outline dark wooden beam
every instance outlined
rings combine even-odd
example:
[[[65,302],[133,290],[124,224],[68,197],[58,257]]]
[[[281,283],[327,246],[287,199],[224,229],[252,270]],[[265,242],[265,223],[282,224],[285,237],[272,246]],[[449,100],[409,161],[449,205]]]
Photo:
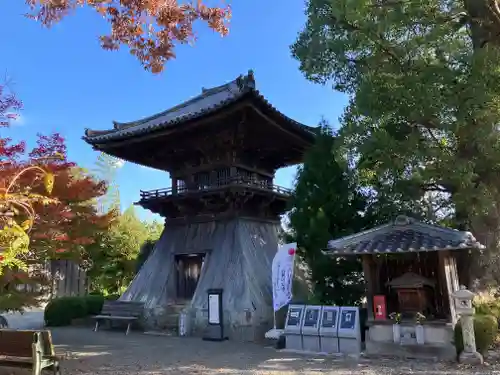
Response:
[[[257,114],[263,118],[270,124],[274,126],[278,129],[283,133],[287,135],[291,138],[299,142],[299,144],[304,145],[305,148],[306,146],[310,144],[304,138],[293,132],[281,126],[273,119],[267,115],[262,112],[257,106],[252,103],[250,106]]]
[[[363,270],[365,281],[365,289],[367,301],[367,306],[368,320],[374,320],[374,313],[373,298],[375,294],[375,277],[373,255],[369,254],[362,256],[362,262]]]

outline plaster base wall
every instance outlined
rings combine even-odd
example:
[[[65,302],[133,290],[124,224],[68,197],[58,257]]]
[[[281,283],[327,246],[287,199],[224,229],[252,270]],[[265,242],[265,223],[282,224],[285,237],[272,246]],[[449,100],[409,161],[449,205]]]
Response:
[[[196,289],[191,301],[186,303],[184,310],[188,317],[189,335],[203,335],[208,321],[208,289],[217,288],[223,289],[222,305],[225,334],[228,338],[243,341],[257,341],[264,338],[264,333],[273,326],[271,267],[273,258],[277,250],[279,224],[246,219],[234,219],[225,221],[191,224],[183,226],[166,227],[155,248],[127,290],[120,299],[126,301],[140,301],[145,303],[145,326],[149,329],[161,330],[170,320],[169,306],[176,303],[176,287],[175,254],[205,253],[205,259]]]

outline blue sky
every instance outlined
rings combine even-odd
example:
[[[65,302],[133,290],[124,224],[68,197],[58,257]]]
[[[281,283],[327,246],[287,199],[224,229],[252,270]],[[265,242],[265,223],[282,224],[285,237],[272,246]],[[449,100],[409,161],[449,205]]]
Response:
[[[110,128],[112,120],[130,121],[162,111],[199,94],[202,88],[223,84],[253,68],[258,88],[273,105],[288,116],[307,125],[316,125],[323,116],[335,125],[347,102],[347,98],[328,87],[307,82],[298,69],[298,64],[291,56],[289,48],[305,21],[303,1],[237,0],[231,3],[233,11],[229,35],[223,39],[203,25],[199,27],[197,44],[177,48],[177,59],[168,63],[164,72],[158,76],[146,72],[135,58],[124,48],[117,52],[104,51],[99,47],[98,36],[107,32],[108,26],[97,14],[88,9],[82,9],[48,30],[23,16],[27,9],[22,0],[2,1],[0,31],[2,38],[0,53],[0,73],[5,73],[10,78],[11,86],[25,105],[19,124],[1,134],[33,143],[37,133],[60,132],[67,140],[70,159],[89,169],[94,165],[97,155],[81,138],[85,128],[102,129]],[[168,173],[127,163],[119,170],[118,177],[123,209],[138,199],[140,191],[170,186]],[[296,168],[288,168],[278,171],[276,183],[283,186],[292,187]],[[140,210],[142,218],[153,217],[144,210]]]

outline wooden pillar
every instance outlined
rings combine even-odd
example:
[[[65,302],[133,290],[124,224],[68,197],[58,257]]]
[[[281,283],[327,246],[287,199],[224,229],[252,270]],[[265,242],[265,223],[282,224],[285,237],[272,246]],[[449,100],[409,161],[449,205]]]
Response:
[[[365,287],[367,302],[367,308],[368,320],[374,320],[373,301],[375,282],[374,278],[373,255],[369,255],[363,255],[362,258],[363,271],[365,280]]]
[[[237,168],[233,166],[231,166],[230,169],[230,179],[232,180],[236,179],[237,175]]]
[[[177,190],[177,177],[172,176],[171,178],[171,182],[172,194],[175,195],[176,195],[178,191]]]
[[[457,319],[454,300],[452,294],[458,290],[459,290],[458,274],[456,260],[453,254],[448,251],[438,251],[440,276],[440,280],[445,284],[443,289],[446,293],[451,321],[454,325],[456,323]]]

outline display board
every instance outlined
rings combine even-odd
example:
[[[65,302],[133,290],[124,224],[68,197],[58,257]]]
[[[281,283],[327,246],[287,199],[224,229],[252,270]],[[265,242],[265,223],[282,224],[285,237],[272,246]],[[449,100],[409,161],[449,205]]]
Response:
[[[319,327],[319,320],[320,316],[321,306],[306,306],[305,312],[304,315],[303,327]]]
[[[292,304],[288,306],[288,311],[284,331],[286,339],[286,348],[293,350],[303,350],[303,342],[302,338],[301,329],[304,313],[305,307],[304,305],[298,305]]]
[[[339,329],[344,330],[354,330],[356,326],[358,317],[357,311],[358,312],[357,308],[352,308],[342,307],[341,313],[340,316],[340,324]]]
[[[207,289],[208,309],[208,322],[203,339],[210,341],[221,341],[227,339],[224,334],[224,329],[223,308],[222,304],[223,298],[223,289]]]
[[[341,307],[338,327],[339,351],[346,354],[360,354],[362,346],[361,338],[360,319],[359,307]]]
[[[287,316],[286,327],[295,327],[299,328],[301,324],[305,306],[303,305],[289,305],[288,313]]]
[[[339,311],[339,307],[331,306],[323,306],[322,313],[322,315],[320,323],[320,327],[324,329],[333,330],[337,331],[336,330],[338,326]]]
[[[340,308],[336,306],[323,306],[321,312],[319,327],[320,347],[320,352],[327,353],[339,353],[339,347],[338,330],[340,314]]]
[[[302,332],[302,336],[303,350],[310,352],[320,352],[319,331],[319,323],[322,306],[318,305],[307,305],[304,310],[304,315],[301,332]]]
[[[220,315],[219,311],[220,299],[220,295],[218,294],[209,294],[208,299],[209,297],[208,310],[208,320],[209,324],[220,324]]]

